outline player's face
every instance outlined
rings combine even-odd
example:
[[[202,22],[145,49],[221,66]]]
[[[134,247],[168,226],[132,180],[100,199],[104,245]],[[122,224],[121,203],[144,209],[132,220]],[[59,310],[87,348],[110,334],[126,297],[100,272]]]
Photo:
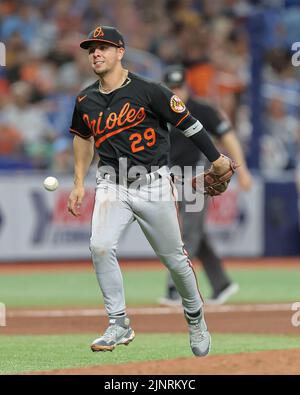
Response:
[[[97,75],[101,76],[114,69],[116,65],[120,62],[124,54],[124,49],[112,45],[99,43],[97,44],[92,44],[89,49],[89,60],[94,71]]]

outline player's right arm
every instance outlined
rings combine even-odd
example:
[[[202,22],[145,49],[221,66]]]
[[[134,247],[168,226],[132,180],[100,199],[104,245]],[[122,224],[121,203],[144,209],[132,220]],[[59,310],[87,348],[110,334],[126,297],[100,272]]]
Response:
[[[68,201],[68,208],[69,212],[76,216],[80,215],[80,210],[81,204],[85,194],[84,183],[85,177],[87,173],[93,159],[94,153],[94,140],[91,136],[89,139],[84,139],[76,135],[75,136],[73,141],[74,161],[74,186],[70,194]]]
[[[75,104],[70,132],[74,135],[73,143],[74,161],[74,185],[68,200],[68,211],[75,216],[79,216],[82,202],[85,193],[84,184],[85,177],[93,159],[94,153],[94,139],[89,128],[84,122],[82,118],[81,113]]]

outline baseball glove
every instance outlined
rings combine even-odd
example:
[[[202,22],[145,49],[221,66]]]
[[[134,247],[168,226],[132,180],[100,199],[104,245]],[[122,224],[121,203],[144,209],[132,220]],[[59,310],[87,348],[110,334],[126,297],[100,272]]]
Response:
[[[228,159],[229,163],[229,168],[224,172],[220,174],[215,172],[215,170],[212,166],[207,170],[203,173],[198,174],[192,178],[192,186],[195,191],[199,191],[204,190],[204,194],[211,196],[216,196],[220,195],[225,192],[232,177],[235,172],[237,167],[238,167],[236,163],[229,158],[228,158],[223,155],[222,156]]]

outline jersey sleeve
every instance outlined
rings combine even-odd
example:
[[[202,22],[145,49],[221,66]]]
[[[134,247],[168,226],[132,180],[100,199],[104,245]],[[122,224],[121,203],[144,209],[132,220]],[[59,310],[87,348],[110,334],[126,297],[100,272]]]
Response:
[[[150,97],[151,103],[151,107],[154,113],[158,115],[162,120],[168,123],[181,130],[185,130],[191,127],[197,120],[191,115],[183,101],[170,90],[166,87],[162,85],[157,83],[153,83],[151,89]]]
[[[77,107],[77,105],[75,105],[73,113],[71,126],[69,130],[73,134],[77,135],[85,139],[87,139],[92,136],[92,135],[91,131],[87,125],[84,121],[80,112]]]
[[[205,109],[205,117],[206,119],[205,124],[203,121],[205,127],[211,134],[217,138],[221,137],[225,134],[232,129],[231,123],[227,120],[225,116],[222,116],[222,115],[218,110],[211,106],[207,105]]]

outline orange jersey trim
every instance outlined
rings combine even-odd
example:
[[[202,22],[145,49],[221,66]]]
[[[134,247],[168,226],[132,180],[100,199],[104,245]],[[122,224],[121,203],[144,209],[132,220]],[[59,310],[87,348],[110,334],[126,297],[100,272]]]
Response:
[[[189,110],[188,113],[180,119],[180,121],[174,126],[177,127],[182,123],[184,119],[188,117],[190,114]]]

